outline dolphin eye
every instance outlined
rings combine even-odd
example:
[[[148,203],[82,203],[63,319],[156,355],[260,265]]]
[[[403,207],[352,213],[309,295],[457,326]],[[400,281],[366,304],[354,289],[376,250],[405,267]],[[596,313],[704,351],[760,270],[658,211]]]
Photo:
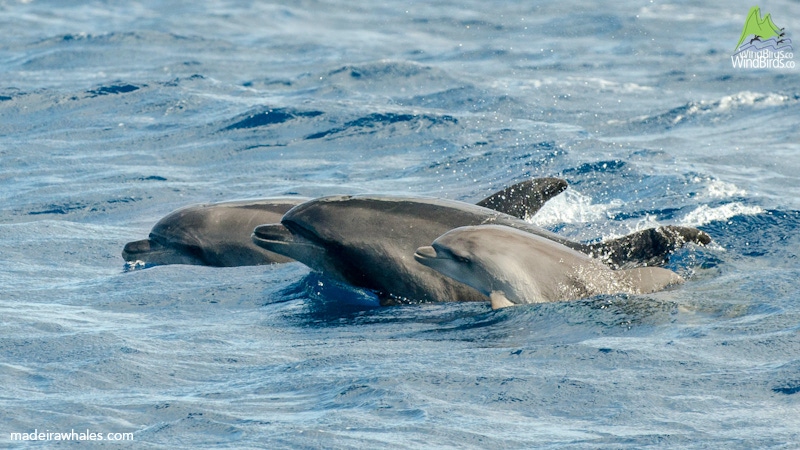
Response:
[[[467,264],[471,264],[471,260],[469,258],[463,257],[457,255],[453,255],[455,260],[460,263]]]
[[[471,264],[471,260],[469,258],[461,256],[453,252],[453,251],[449,249],[445,249],[443,250],[438,250],[441,252],[449,258],[459,263],[464,264]]]

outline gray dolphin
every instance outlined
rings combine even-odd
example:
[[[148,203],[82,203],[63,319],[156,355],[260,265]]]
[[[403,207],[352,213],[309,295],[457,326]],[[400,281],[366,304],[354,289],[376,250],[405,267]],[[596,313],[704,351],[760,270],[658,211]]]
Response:
[[[440,236],[429,246],[419,247],[414,255],[416,261],[445,275],[470,286],[489,297],[493,309],[515,305],[580,299],[605,294],[625,293],[634,294],[651,293],[682,282],[682,278],[670,270],[659,267],[647,267],[613,270],[596,259],[549,239],[502,225],[461,226]]]
[[[285,213],[293,207],[308,200],[307,198],[275,198],[267,199],[224,202],[220,203],[192,205],[175,210],[157,222],[152,229],[148,239],[131,242],[125,245],[122,255],[127,262],[141,261],[149,265],[172,264],[183,264],[206,265],[224,267],[289,262],[290,258],[264,249],[253,244],[250,237],[253,228],[264,223],[277,223]]]
[[[381,297],[382,304],[440,301],[487,301],[487,297],[476,290],[415,261],[413,255],[418,247],[429,245],[435,239],[451,229],[470,225],[493,224],[505,225],[549,239],[581,252],[599,257],[610,265],[651,265],[666,262],[671,251],[689,241],[704,244],[711,242],[708,235],[696,229],[680,227],[662,227],[591,245],[573,242],[518,218],[479,206],[451,200],[409,197],[373,196],[334,196],[312,200],[297,206],[285,214],[280,224],[263,225],[254,230],[253,241],[261,247],[293,258],[333,278],[374,291]]]
[[[251,238],[252,230],[260,224],[279,223],[283,214],[293,207],[308,200],[307,198],[291,197],[227,202],[193,205],[176,210],[163,218],[152,228],[149,238],[128,243],[123,249],[122,256],[129,263],[141,262],[147,265],[174,264],[189,264],[227,267],[289,262],[290,258],[264,249],[254,244]],[[479,204],[523,217],[533,215],[551,198],[567,188],[567,182],[558,178],[537,178],[515,184],[482,200]]]

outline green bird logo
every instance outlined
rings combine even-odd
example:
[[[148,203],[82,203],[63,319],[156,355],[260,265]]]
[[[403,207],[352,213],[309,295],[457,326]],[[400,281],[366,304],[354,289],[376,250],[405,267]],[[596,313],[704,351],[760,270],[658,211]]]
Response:
[[[783,29],[774,24],[769,13],[762,19],[760,9],[757,5],[750,9],[738,43],[736,49],[740,47],[745,40],[749,38],[749,43],[756,41],[764,41],[774,37],[779,41],[785,34]]]

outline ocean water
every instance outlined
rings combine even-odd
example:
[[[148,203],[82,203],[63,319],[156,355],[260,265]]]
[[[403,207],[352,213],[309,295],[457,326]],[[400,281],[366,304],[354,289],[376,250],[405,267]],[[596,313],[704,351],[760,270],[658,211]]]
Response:
[[[603,6],[572,0],[553,2],[449,1],[388,3],[303,0],[289,4],[225,0],[159,2],[1,0],[0,11],[0,447],[49,447],[56,441],[14,441],[12,433],[89,431],[108,439],[131,433],[119,448],[797,448],[800,444],[800,131],[800,69],[733,69],[731,58],[751,3],[625,1]],[[156,220],[184,204],[272,196],[372,193],[424,195],[474,202],[515,182],[535,176],[562,176],[571,187],[529,220],[573,239],[591,241],[661,224],[696,226],[712,235],[714,245],[677,251],[669,266],[689,280],[680,287],[648,296],[613,296],[492,311],[487,304],[435,304],[381,308],[370,293],[338,285],[297,263],[258,267],[219,268],[173,265],[126,271],[120,253],[125,242],[144,238]],[[760,5],[791,38],[800,32],[800,5],[794,0]],[[108,443],[88,440],[59,443],[84,448]]]

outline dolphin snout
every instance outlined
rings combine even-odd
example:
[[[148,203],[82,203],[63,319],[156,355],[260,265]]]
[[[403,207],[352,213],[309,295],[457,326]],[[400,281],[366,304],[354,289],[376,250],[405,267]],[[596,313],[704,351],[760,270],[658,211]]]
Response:
[[[149,252],[155,247],[153,242],[149,239],[145,239],[143,240],[135,241],[127,243],[124,247],[123,252],[123,256],[126,260],[130,260],[127,258],[137,255]]]
[[[264,249],[296,260],[302,262],[316,270],[324,272],[329,270],[329,266],[326,265],[325,249],[311,241],[301,236],[292,233],[290,229],[280,224],[267,224],[256,227],[251,237],[253,242],[258,246]]]
[[[266,225],[261,225],[255,228],[253,232],[253,239],[258,245],[260,242],[271,243],[286,243],[294,241],[294,237],[290,231],[287,228],[280,224],[264,224]]]
[[[415,253],[414,256],[417,261],[422,263],[426,260],[433,259],[437,258],[437,254],[435,249],[431,246],[424,246],[418,248]]]

